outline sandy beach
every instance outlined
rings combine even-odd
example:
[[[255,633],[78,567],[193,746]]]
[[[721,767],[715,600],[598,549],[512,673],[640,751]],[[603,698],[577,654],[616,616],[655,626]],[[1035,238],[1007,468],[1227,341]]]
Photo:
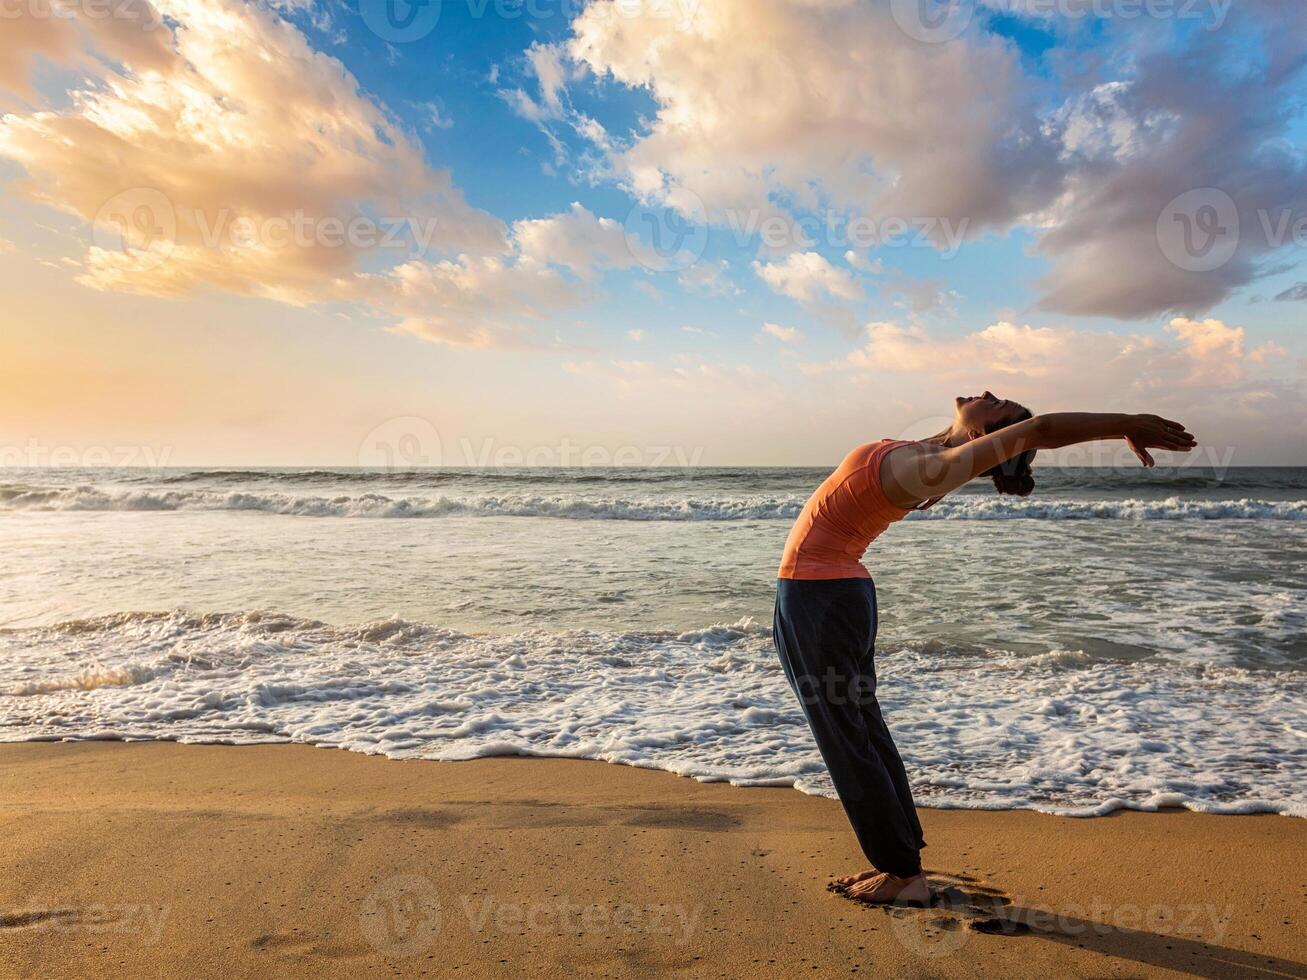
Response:
[[[65,743],[0,746],[0,830],[4,837],[0,891],[0,973],[6,976],[622,976],[680,973],[702,975],[1080,976],[1307,977],[1306,824],[1293,818],[1124,813],[1082,821],[1027,812],[921,811],[929,845],[925,855],[942,903],[925,910],[867,908],[826,891],[830,878],[863,866],[837,803],[784,789],[743,789],[603,763],[505,758],[462,763],[405,762],[298,746],[184,746],[171,744]]]

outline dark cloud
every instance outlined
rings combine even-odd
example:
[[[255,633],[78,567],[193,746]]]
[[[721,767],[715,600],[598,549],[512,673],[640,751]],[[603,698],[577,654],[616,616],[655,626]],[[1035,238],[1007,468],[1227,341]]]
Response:
[[[1302,105],[1297,91],[1307,59],[1307,5],[1252,0],[1232,8],[1221,30],[1195,30],[1187,40],[1151,45],[1138,56],[1132,78],[1088,92],[1061,119],[1075,163],[1051,229],[1041,237],[1035,251],[1053,261],[1053,269],[1042,281],[1041,308],[1061,313],[1142,318],[1169,312],[1201,314],[1259,276],[1266,258],[1285,244],[1284,219],[1302,215],[1307,207],[1307,177],[1302,156],[1285,138]],[[1174,203],[1185,192],[1196,192],[1182,204]]]

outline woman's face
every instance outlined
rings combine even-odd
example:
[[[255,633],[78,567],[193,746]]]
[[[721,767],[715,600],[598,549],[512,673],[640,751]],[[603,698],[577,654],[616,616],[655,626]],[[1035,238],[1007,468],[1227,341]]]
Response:
[[[987,390],[980,395],[960,396],[955,400],[955,412],[959,428],[974,435],[984,433],[1011,422],[1015,417],[1027,412],[1024,406],[1012,401],[999,398]]]

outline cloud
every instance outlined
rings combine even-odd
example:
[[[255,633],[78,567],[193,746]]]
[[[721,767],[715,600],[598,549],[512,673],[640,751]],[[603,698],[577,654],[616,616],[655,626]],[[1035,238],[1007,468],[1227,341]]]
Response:
[[[376,309],[402,319],[393,331],[460,348],[526,348],[542,346],[536,338],[537,329],[563,313],[595,300],[599,295],[594,281],[601,270],[630,268],[638,264],[628,245],[623,226],[611,219],[598,217],[575,202],[569,211],[543,218],[518,221],[511,228],[511,248],[506,256],[462,256],[441,262],[416,261],[342,285],[342,299],[356,297]]]
[[[1307,300],[1307,282],[1300,282],[1279,293],[1273,298],[1277,301],[1284,302]]]
[[[955,290],[947,288],[942,278],[917,278],[896,271],[880,288],[882,294],[893,299],[896,306],[906,310],[915,316],[936,312],[948,313],[956,315],[959,296]]]
[[[726,259],[714,261],[700,260],[678,276],[678,284],[689,291],[714,296],[723,296],[740,295],[742,291],[729,279],[730,264]]]
[[[827,202],[837,208],[859,208],[881,215],[967,219],[976,227],[1005,224],[1044,202],[1057,170],[1056,152],[1030,111],[1016,51],[1000,39],[974,34],[956,44],[921,44],[900,31],[887,5],[828,0],[722,0],[698,7],[692,18],[668,17],[658,4],[623,5],[619,14],[610,0],[592,3],[575,19],[568,54],[600,76],[649,91],[657,105],[656,115],[632,143],[616,152],[611,161],[616,173],[642,197],[685,186],[701,196],[714,218],[728,210],[773,212],[778,198],[804,208]],[[940,152],[939,137],[947,132],[948,152]]]
[[[1037,407],[1054,399],[1055,407],[1105,411],[1171,411],[1205,417],[1211,414],[1224,426],[1223,413],[1249,420],[1299,416],[1307,407],[1301,370],[1287,372],[1276,367],[1274,344],[1246,351],[1246,330],[1216,319],[1196,321],[1177,317],[1165,329],[1174,340],[1130,333],[1083,331],[1065,327],[1037,327],[1001,321],[976,331],[950,335],[930,333],[920,327],[877,322],[866,325],[867,342],[841,362],[803,365],[806,374],[815,375],[837,371],[867,373],[880,379],[896,376],[917,378],[918,394],[934,398],[985,387]]]
[[[515,223],[512,230],[513,238],[520,253],[535,262],[560,266],[571,270],[584,278],[592,278],[599,269],[628,269],[639,264],[628,241],[624,227],[613,219],[597,217],[579,203],[573,203],[570,211],[547,218],[525,220]]]
[[[651,94],[657,110],[630,138],[597,145],[609,174],[641,198],[664,198],[684,188],[698,195],[713,222],[757,228],[762,219],[820,213],[932,221],[973,238],[989,229],[1028,228],[1050,271],[1039,281],[1039,309],[1138,320],[1170,312],[1198,316],[1262,274],[1267,258],[1289,243],[1266,230],[1265,217],[1307,211],[1307,168],[1295,145],[1307,7],[1278,0],[1250,0],[1221,11],[1220,30],[1196,28],[1191,18],[1093,18],[1111,59],[1049,58],[1037,69],[977,17],[960,37],[946,44],[921,44],[896,27],[890,5],[827,0],[719,0],[688,19],[669,18],[649,4],[617,14],[613,0],[595,0],[575,19],[567,53],[598,76]],[[1240,236],[1230,255],[1212,267],[1193,269],[1166,252],[1168,207],[1182,194],[1206,187],[1228,195]],[[1063,41],[1079,25],[1051,16],[1041,26]],[[1074,37],[1056,53],[1077,54]],[[1019,5],[1012,16],[1037,13]]]
[[[771,263],[755,262],[753,267],[762,280],[775,292],[803,303],[810,303],[823,299],[857,300],[862,297],[862,290],[852,274],[834,266],[820,254],[813,252],[792,254],[782,261]]]
[[[883,261],[879,259],[872,260],[865,255],[855,250],[847,250],[844,255],[845,262],[852,267],[866,274],[873,275],[883,274],[886,270]]]
[[[507,260],[494,256],[466,256],[439,262],[412,261],[383,274],[364,276],[344,290],[341,299],[358,299],[401,320],[390,330],[432,342],[465,349],[509,348],[526,349],[544,346],[536,339],[536,328],[561,312],[576,307],[594,298],[593,290],[529,259]]]
[[[1061,365],[1067,349],[1068,335],[1051,328],[1037,328],[1000,322],[973,333],[956,336],[936,336],[917,326],[902,327],[891,322],[874,322],[867,325],[868,344],[849,356],[849,363],[856,367],[893,373],[923,373],[947,376],[964,375],[978,370],[989,373],[1045,377]],[[1107,348],[1100,346],[1097,354],[1102,355]]]
[[[784,344],[790,345],[799,343],[804,337],[803,333],[796,328],[785,327],[770,322],[763,325],[756,338],[760,340],[770,337]]]
[[[436,129],[445,130],[453,128],[454,122],[439,101],[431,101],[422,104],[422,108],[427,117],[426,127]]]
[[[1274,358],[1284,356],[1287,352],[1282,346],[1268,342],[1250,351],[1245,351],[1246,331],[1241,327],[1230,326],[1218,319],[1192,320],[1184,318],[1175,318],[1164,329],[1180,338],[1184,351],[1192,363],[1192,370],[1187,379],[1189,383],[1207,386],[1235,385],[1246,378],[1249,364],[1266,365],[1273,363]]]
[[[664,298],[663,293],[656,287],[645,280],[636,280],[633,287],[651,300],[661,302]]]
[[[1302,214],[1307,202],[1307,167],[1288,139],[1301,105],[1296,95],[1304,73],[1300,39],[1307,30],[1307,7],[1270,0],[1235,4],[1222,30],[1158,35],[1158,24],[1121,25],[1103,41],[1120,45],[1132,73],[1112,84],[1100,85],[1067,103],[1060,121],[1071,174],[1062,197],[1046,216],[1051,228],[1038,242],[1037,252],[1056,262],[1043,282],[1041,308],[1064,313],[1139,318],[1175,310],[1195,316],[1259,277],[1269,256],[1290,241],[1276,236],[1277,216]],[[1193,84],[1195,71],[1205,78],[1201,87]],[[1203,264],[1213,244],[1219,251]]]
[[[715,398],[724,388],[757,394],[758,382],[767,378],[747,364],[731,365],[711,363],[690,355],[682,355],[675,359],[677,363],[663,364],[641,360],[623,360],[567,362],[562,366],[569,374],[593,380],[614,383],[625,389],[641,388],[690,390],[700,397]]]
[[[467,204],[448,172],[431,167],[414,137],[360,90],[357,81],[339,62],[314,50],[295,27],[268,9],[234,0],[157,0],[159,20],[148,42],[93,24],[78,34],[67,20],[58,22],[67,35],[58,44],[42,41],[28,17],[6,26],[5,45],[20,37],[23,49],[91,72],[62,108],[31,108],[0,117],[0,154],[24,166],[22,194],[90,222],[94,238],[78,265],[80,282],[97,289],[174,296],[211,288],[294,304],[351,303],[394,322],[394,331],[457,347],[532,346],[539,325],[596,297],[591,281],[600,270],[635,266],[622,226],[575,204],[568,212],[506,226]],[[534,58],[544,79],[550,62],[542,48]]]
[[[543,126],[545,122],[562,118],[567,110],[563,100],[566,84],[570,77],[570,65],[566,62],[562,46],[535,42],[525,52],[526,73],[534,79],[540,94],[538,101],[520,87],[499,90],[499,95],[520,118]],[[494,72],[492,84],[498,80],[498,72]],[[554,139],[546,128],[545,133]],[[556,151],[562,148],[555,144]]]
[[[95,287],[173,296],[203,286],[306,304],[322,298],[323,284],[353,273],[371,245],[348,238],[336,243],[333,229],[381,217],[406,230],[421,228],[427,248],[500,252],[507,246],[502,222],[467,205],[446,171],[431,169],[411,136],[359,90],[357,82],[339,62],[312,49],[299,31],[269,11],[234,0],[157,0],[158,10],[170,20],[155,33],[168,39],[171,57],[163,67],[152,57],[141,64],[122,46],[106,48],[124,60],[121,70],[105,66],[98,79],[77,90],[66,108],[13,113],[0,119],[0,155],[20,163],[30,176],[20,189],[33,199],[79,216],[96,226],[96,244],[88,252],[81,281]],[[146,243],[137,239],[142,217],[152,236]],[[166,257],[152,250],[165,237]],[[138,248],[114,249],[118,239]]]
[[[147,0],[114,0],[111,16],[105,16],[105,5],[70,2],[66,0],[25,0],[5,6],[2,17],[4,30],[0,31],[0,87],[23,96],[31,96],[30,72],[39,60],[93,72],[106,60],[128,62],[143,70],[166,70],[177,59],[159,11]]]

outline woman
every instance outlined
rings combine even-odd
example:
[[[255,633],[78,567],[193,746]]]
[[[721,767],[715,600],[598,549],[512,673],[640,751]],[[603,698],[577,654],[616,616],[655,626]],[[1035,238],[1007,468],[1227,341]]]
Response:
[[[870,542],[915,509],[925,508],[980,475],[991,476],[998,492],[1026,496],[1035,489],[1031,466],[1035,451],[1100,440],[1123,439],[1145,466],[1155,465],[1148,449],[1188,451],[1196,442],[1181,424],[1150,415],[1066,413],[1034,417],[1022,406],[986,393],[957,399],[953,423],[943,432],[922,441],[885,440],[856,448],[810,498],[788,537],[779,575],[773,636],[786,674],[799,699],[854,832],[874,869],[836,881],[835,886],[849,896],[867,902],[927,903],[931,895],[920,864],[920,849],[925,846],[906,773],[876,702],[873,651],[878,616],[874,584],[860,560]]]

